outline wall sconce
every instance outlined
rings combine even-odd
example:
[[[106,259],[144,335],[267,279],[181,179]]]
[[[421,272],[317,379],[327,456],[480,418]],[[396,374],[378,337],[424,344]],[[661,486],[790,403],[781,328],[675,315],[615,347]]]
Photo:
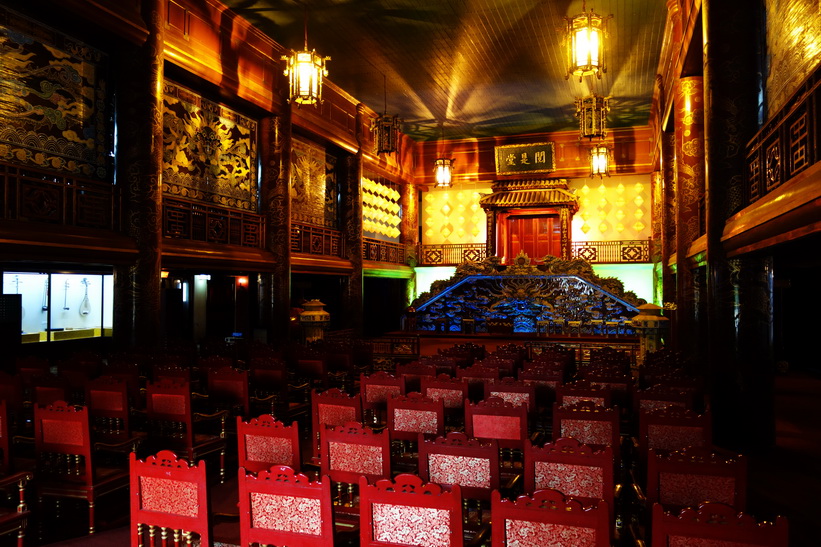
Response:
[[[450,158],[440,158],[435,161],[435,172],[436,188],[449,188],[452,184],[452,168],[454,159]]]
[[[595,74],[600,80],[602,73],[607,71],[604,60],[604,41],[607,36],[606,23],[612,15],[605,18],[591,11],[587,13],[585,4],[583,4],[583,12],[571,18],[565,18],[567,23],[566,30],[568,65],[568,71],[565,77],[567,80],[571,75],[578,76],[580,83],[585,75]]]
[[[580,138],[604,138],[606,135],[606,120],[607,114],[610,110],[608,97],[602,97],[594,94],[575,101],[576,107],[576,117],[579,118],[580,130]]]
[[[608,147],[602,144],[599,144],[590,149],[591,177],[596,176],[600,178],[604,176],[610,176],[610,160],[609,156],[610,152]]]
[[[315,104],[322,101],[322,88],[323,78],[329,74],[324,64],[331,58],[318,55],[315,50],[308,50],[307,26],[307,12],[305,18],[305,30],[304,51],[293,51],[291,55],[282,57],[287,63],[284,75],[289,76],[290,101],[299,104]]]

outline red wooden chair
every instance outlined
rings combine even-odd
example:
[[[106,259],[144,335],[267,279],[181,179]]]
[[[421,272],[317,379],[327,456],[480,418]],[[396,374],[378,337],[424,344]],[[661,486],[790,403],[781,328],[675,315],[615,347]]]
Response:
[[[90,429],[90,421],[87,407],[75,407],[58,400],[54,405],[35,407],[34,415],[36,469],[37,478],[35,489],[40,500],[46,497],[84,499],[89,504],[88,533],[92,535],[95,531],[95,508],[97,499],[103,496],[128,487],[128,471],[124,468],[110,468],[99,466],[94,455]]]
[[[568,405],[583,401],[591,401],[599,406],[608,407],[613,406],[612,391],[608,386],[595,385],[587,381],[581,380],[582,381],[571,382],[560,385],[556,388],[556,402],[560,405]]]
[[[541,489],[554,489],[579,500],[586,505],[594,504],[601,500],[607,501],[611,513],[609,522],[614,523],[613,516],[616,491],[613,450],[609,445],[595,449],[583,444],[572,438],[560,438],[553,442],[540,446],[530,443],[526,446],[524,456],[524,493],[532,493]]]
[[[148,442],[152,444],[151,451],[170,449],[183,454],[192,462],[209,455],[219,454],[220,468],[220,482],[224,482],[225,475],[226,427],[227,411],[221,411],[211,414],[194,413],[192,409],[190,384],[170,378],[154,382],[149,382],[146,391],[146,414],[148,422]],[[209,422],[214,425],[207,431],[195,431],[195,422],[198,427]]]
[[[311,395],[312,413],[312,439],[313,459],[318,463],[320,457],[321,429],[326,426],[340,426],[350,422],[362,422],[362,407],[360,394],[350,395],[336,388],[332,388],[321,392],[313,390]]]
[[[677,513],[667,513],[662,505],[657,504],[653,507],[652,522],[652,547],[703,545],[731,545],[735,547],[788,547],[788,523],[786,518],[780,516],[773,522],[759,522],[752,516],[737,511],[731,506],[715,502],[705,502],[697,508],[686,508]]]
[[[442,399],[437,400],[425,397],[418,393],[409,393],[408,395],[391,397],[388,401],[388,428],[391,438],[396,440],[417,442],[419,433],[429,436],[443,436],[445,432],[444,421],[444,405]]]
[[[131,547],[165,547],[171,541],[176,545],[191,545],[196,542],[203,546],[211,545],[210,501],[208,495],[205,460],[191,466],[184,458],[179,458],[173,451],[163,450],[154,456],[150,456],[143,460],[138,459],[135,453],[130,454],[130,493]]]
[[[534,414],[536,407],[536,389],[534,385],[529,385],[510,377],[501,378],[499,382],[491,384],[485,384],[484,400],[493,397],[499,397],[507,402],[517,406],[524,403],[527,407],[529,414]]]
[[[436,354],[438,355],[433,355],[421,356],[419,359],[419,363],[423,365],[432,364],[436,367],[436,375],[446,374],[450,376],[453,376],[457,367],[457,359],[446,355]]]
[[[290,376],[285,360],[275,356],[254,356],[249,359],[249,371],[250,399],[252,406],[252,413],[267,413],[278,416],[289,417],[301,412],[305,412],[310,408],[309,385],[305,383],[300,385],[294,385],[295,390],[291,390]]]
[[[15,361],[15,372],[22,379],[23,387],[28,387],[33,379],[40,377],[51,376],[51,365],[48,359],[42,357],[32,356],[26,356],[24,357],[18,357]]]
[[[435,378],[437,374],[436,365],[432,363],[421,363],[418,361],[407,363],[397,363],[395,371],[397,377],[403,377],[405,381],[406,392],[421,392],[421,381],[422,377],[430,377]]]
[[[386,425],[387,402],[390,397],[397,395],[404,395],[406,391],[404,378],[400,376],[395,376],[380,370],[370,375],[360,374],[360,389],[363,412],[370,415],[372,424],[377,427]]]
[[[238,449],[238,465],[248,470],[256,473],[267,469],[275,465],[285,465],[298,471],[301,466],[300,445],[298,424],[295,420],[291,426],[287,426],[270,415],[262,415],[246,422],[240,417],[236,417]]]
[[[528,368],[519,370],[517,374],[517,378],[526,385],[531,385],[535,386],[537,396],[540,402],[540,406],[550,407],[555,400],[557,387],[563,384],[565,380],[565,375],[563,371],[544,367],[533,366]]]
[[[328,359],[326,354],[319,350],[311,348],[299,348],[293,358],[293,369],[299,377],[307,380],[310,385],[324,389],[328,389],[329,379],[329,374]]]
[[[355,490],[360,476],[364,476],[370,482],[391,476],[390,438],[388,432],[377,432],[356,422],[350,422],[342,426],[324,427],[321,431],[321,474],[336,482],[339,495],[336,502],[341,512],[344,507],[351,508],[350,514],[358,516],[358,509],[354,501],[357,497]]]
[[[126,383],[128,390],[130,406],[134,408],[145,408],[144,394],[141,390],[144,386],[145,382],[145,378],[141,370],[140,359],[136,356],[119,355],[109,359],[108,364],[103,366],[101,370],[101,376],[110,377],[115,378]]]
[[[24,429],[24,398],[22,377],[18,374],[9,374],[0,370],[0,400],[5,402],[8,415],[8,421],[5,425],[9,434],[14,434]]]
[[[562,493],[555,490],[538,490],[531,496],[520,496],[514,501],[503,499],[498,491],[494,492],[491,501],[492,539],[491,546],[502,547],[513,545],[520,547],[542,547],[546,545],[568,547],[584,546],[597,547],[610,547],[609,509],[606,502],[600,502],[595,506],[585,506],[576,499],[565,497]]]
[[[498,382],[501,376],[501,372],[498,368],[490,367],[486,367],[479,365],[473,365],[463,368],[457,368],[456,373],[456,378],[463,380],[468,384],[468,396],[471,401],[476,402],[484,398],[485,384]]]
[[[654,449],[658,452],[679,450],[693,446],[698,447],[712,447],[712,420],[710,412],[699,414],[681,407],[671,406],[654,410],[641,411],[639,415],[639,436],[638,443],[639,455],[642,462],[647,462],[648,449]]]
[[[488,500],[492,491],[500,488],[500,469],[498,443],[493,439],[484,441],[471,438],[461,432],[452,432],[443,437],[427,440],[421,437],[418,445],[419,459],[419,475],[425,482],[432,482],[445,486],[459,485],[465,498]]]
[[[249,417],[250,412],[249,377],[247,371],[234,368],[229,366],[207,368],[207,391],[209,399],[210,411],[227,410],[233,416]]]
[[[133,438],[131,424],[131,406],[129,400],[129,387],[127,383],[117,378],[109,376],[103,376],[87,382],[85,389],[85,400],[88,408],[95,441],[116,442],[122,442]]]
[[[423,396],[436,400],[442,400],[445,408],[445,417],[447,425],[452,429],[457,430],[463,430],[464,422],[464,406],[468,396],[468,385],[466,381],[458,378],[453,378],[445,374],[441,374],[434,378],[423,377],[421,381],[421,392]]]
[[[370,485],[363,476],[359,481],[360,503],[360,545],[368,547],[398,545],[425,547],[459,547],[463,545],[462,512],[461,490],[457,484],[446,490],[434,483],[425,483],[416,475],[400,474],[394,480],[384,479]]]
[[[312,481],[288,466],[275,465],[266,470],[260,470],[257,474],[247,473],[241,466],[239,473],[240,536],[242,546],[247,547],[253,544],[266,545],[285,545],[297,547],[322,547],[333,545],[334,527],[330,482],[326,477],[322,482]]]
[[[192,377],[191,369],[187,367],[181,366],[175,362],[169,362],[162,360],[153,362],[151,372],[151,379],[155,382],[165,379],[170,379],[192,383],[196,383]]]
[[[394,461],[395,465],[409,472],[417,470],[417,443],[419,434],[429,437],[443,436],[445,431],[444,405],[441,399],[437,400],[426,398],[416,391],[407,395],[391,397],[388,401],[388,429],[392,443]]]
[[[486,356],[491,357],[495,357],[509,359],[513,359],[516,368],[520,368],[527,357],[528,353],[527,348],[523,345],[515,343],[498,345],[494,351]]]
[[[29,386],[30,400],[32,407],[49,405],[59,401],[63,401],[74,402],[71,398],[72,391],[67,380],[53,375],[47,376],[39,376],[32,379]]]
[[[496,356],[488,356],[483,359],[475,360],[473,364],[475,366],[480,366],[490,368],[497,368],[500,372],[500,377],[507,377],[515,375],[516,367],[516,360],[512,358],[507,358]]]
[[[581,377],[584,381],[589,382],[591,386],[605,388],[610,391],[612,403],[618,406],[623,410],[630,410],[632,405],[632,399],[634,388],[634,381],[630,370],[625,371],[620,368],[591,367],[582,372]]]
[[[589,401],[582,401],[577,403],[561,407],[558,402],[554,403],[553,412],[553,436],[554,440],[564,437],[572,437],[582,444],[591,445],[595,447],[609,446],[612,448],[616,468],[620,463],[620,448],[621,444],[620,429],[620,416],[617,408],[606,408]]]
[[[642,411],[656,410],[670,406],[677,406],[690,410],[694,410],[695,394],[691,391],[669,386],[659,385],[655,385],[645,389],[633,391],[633,412],[634,416],[639,416]]]
[[[528,438],[528,419],[526,403],[515,404],[509,403],[500,397],[492,397],[475,404],[467,402],[465,408],[465,418],[466,432],[468,436],[480,439],[496,439],[500,447],[522,450]]]
[[[0,511],[0,536],[17,533],[17,547],[24,547],[27,524],[30,512],[26,504],[26,497],[25,488],[28,482],[32,480],[33,472],[23,471],[8,475],[0,472]]]
[[[663,504],[665,510],[678,512],[685,507],[696,507],[701,503],[706,501],[723,503],[731,506],[738,511],[744,511],[746,507],[747,465],[746,456],[738,454],[729,454],[703,447],[693,447],[682,450],[666,453],[660,453],[651,448],[648,455],[647,470],[646,502],[650,508],[655,503]]]
[[[0,398],[0,477],[7,475],[12,468],[11,440],[12,432],[8,416],[9,416],[6,401]]]
[[[455,344],[448,348],[441,348],[437,350],[437,354],[442,356],[453,357],[456,361],[457,367],[466,367],[472,365],[475,359],[483,359],[487,353],[484,345],[480,346],[476,344],[468,342],[469,343]]]

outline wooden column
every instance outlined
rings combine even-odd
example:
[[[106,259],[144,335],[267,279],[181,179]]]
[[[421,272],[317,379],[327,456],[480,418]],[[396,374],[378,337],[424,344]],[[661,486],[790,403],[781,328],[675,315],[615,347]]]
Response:
[[[356,125],[359,148],[355,156],[349,156],[347,160],[345,185],[343,238],[345,242],[345,252],[353,268],[343,297],[345,314],[344,323],[345,327],[353,329],[356,334],[362,333],[364,323],[363,306],[363,293],[364,289],[363,262],[362,202],[361,189],[364,135],[365,127],[364,105],[358,104],[357,109]]]
[[[742,188],[746,172],[746,144],[758,130],[760,76],[758,52],[761,6],[711,0],[703,0],[702,5],[704,48],[706,199],[708,326],[707,348],[714,416],[714,433],[719,442],[742,449],[753,446],[771,445],[775,439],[772,381],[774,374],[772,354],[772,259],[765,255],[728,259],[721,238],[727,218],[742,208]]]
[[[675,86],[674,97],[675,153],[676,177],[676,261],[677,333],[682,349],[687,349],[691,357],[699,349],[696,319],[696,306],[693,265],[688,259],[690,245],[699,237],[701,230],[699,204],[704,188],[703,91],[703,80],[699,75],[680,79]]]
[[[413,268],[418,264],[419,260],[418,254],[419,250],[418,208],[419,200],[418,191],[415,185],[407,183],[402,185],[400,198],[403,215],[400,228],[401,233],[400,238],[401,243],[405,246],[407,261],[408,265]],[[416,275],[414,271],[408,280],[406,290],[407,294],[406,298],[408,306],[414,300],[416,292]]]
[[[262,168],[261,181],[262,212],[265,216],[266,228],[266,248],[272,253],[276,260],[272,274],[265,274],[261,299],[265,323],[268,330],[268,340],[276,345],[290,341],[290,313],[291,303],[290,238],[291,234],[290,213],[290,194],[289,190],[291,154],[291,107],[286,105],[286,115],[265,118],[261,120],[260,151]]]
[[[163,135],[164,33],[167,3],[162,0],[148,0],[143,3],[143,13],[149,32],[148,40],[139,48],[123,47],[118,64],[118,183],[123,186],[122,198],[125,232],[135,240],[138,252],[135,264],[116,268],[114,279],[114,335],[120,347],[152,348],[161,344],[162,338],[161,291],[160,280],[162,245],[162,199]]]

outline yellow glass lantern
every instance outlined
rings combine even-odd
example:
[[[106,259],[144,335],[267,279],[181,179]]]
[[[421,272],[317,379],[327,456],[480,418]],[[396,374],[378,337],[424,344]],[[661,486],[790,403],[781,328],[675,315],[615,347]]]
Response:
[[[583,12],[571,18],[566,18],[567,72],[566,79],[573,75],[579,77],[580,82],[584,76],[595,74],[600,80],[602,72],[606,72],[604,53],[605,40],[607,36],[606,23],[610,17],[603,17],[591,11],[587,13],[586,6],[583,6]]]

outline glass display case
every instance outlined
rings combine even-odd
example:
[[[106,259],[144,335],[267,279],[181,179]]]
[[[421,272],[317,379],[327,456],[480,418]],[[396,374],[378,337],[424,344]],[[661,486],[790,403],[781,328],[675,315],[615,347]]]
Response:
[[[3,272],[3,294],[21,294],[22,342],[29,343],[109,336],[112,332],[113,300],[113,275],[96,273],[55,273]]]

